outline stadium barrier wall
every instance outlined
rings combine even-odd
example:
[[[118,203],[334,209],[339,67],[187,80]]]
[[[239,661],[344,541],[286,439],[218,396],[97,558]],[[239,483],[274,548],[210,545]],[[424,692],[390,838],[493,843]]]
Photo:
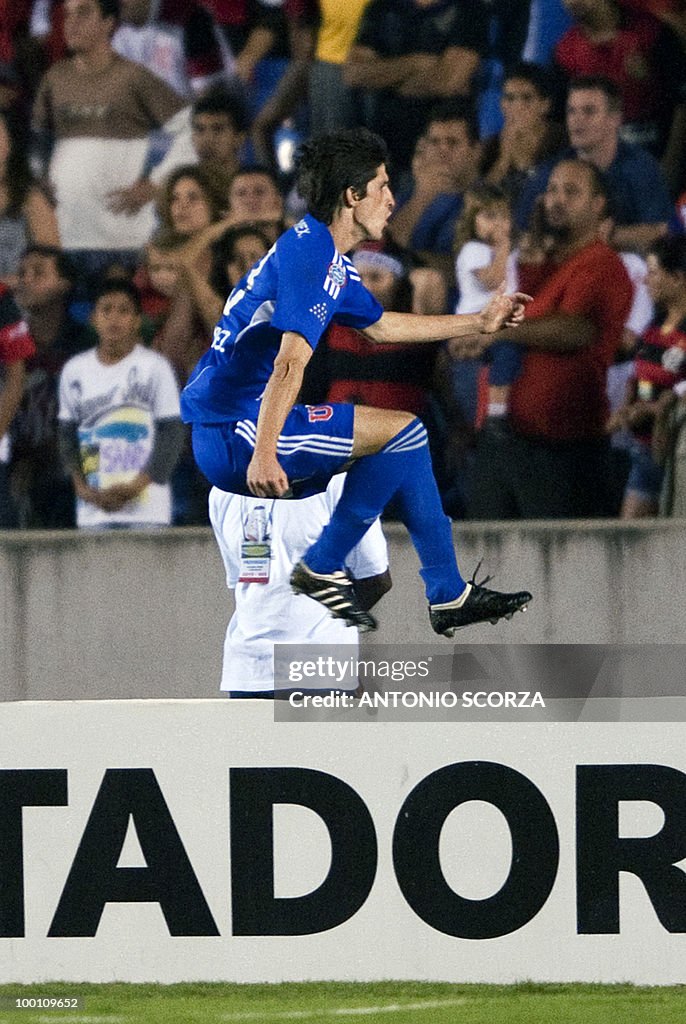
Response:
[[[131,533],[0,533],[0,620],[4,625],[0,654],[1,699],[171,698],[212,697],[217,693],[224,630],[233,606],[218,552],[209,528]],[[529,612],[495,628],[487,625],[470,628],[465,638],[474,643],[661,643],[686,641],[686,602],[680,599],[686,574],[686,524],[676,519],[628,524],[614,522],[566,523],[465,524],[454,527],[460,566],[469,573],[483,557],[484,572],[495,574],[494,586],[504,589],[527,587],[535,596]],[[414,552],[402,526],[387,525],[394,587],[378,607],[381,628],[370,643],[420,643],[432,640]]]
[[[1,765],[0,774],[0,983],[20,983],[44,980],[146,982],[418,979],[460,982],[570,981],[683,983],[686,875],[673,864],[686,856],[686,752],[680,723],[374,723],[364,726],[334,721],[295,725],[275,722],[269,703],[202,701],[8,702],[0,706]]]

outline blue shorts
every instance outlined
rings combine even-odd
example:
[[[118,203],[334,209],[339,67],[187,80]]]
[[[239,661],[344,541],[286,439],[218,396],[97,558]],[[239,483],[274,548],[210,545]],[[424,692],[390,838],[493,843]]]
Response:
[[[351,460],[353,445],[354,406],[349,403],[313,406],[295,405],[288,415],[277,443],[277,458],[291,485],[289,497],[298,498],[325,491],[330,479]],[[222,490],[247,495],[246,473],[254,451],[256,431],[256,421],[247,419],[217,424],[193,424],[192,437],[193,451],[197,464],[210,483]]]

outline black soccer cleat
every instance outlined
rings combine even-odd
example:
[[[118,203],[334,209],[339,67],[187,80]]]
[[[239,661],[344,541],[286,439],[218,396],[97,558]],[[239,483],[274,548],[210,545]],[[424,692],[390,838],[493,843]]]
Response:
[[[293,569],[290,579],[291,589],[298,594],[303,594],[321,603],[333,617],[344,619],[347,626],[354,626],[361,632],[369,632],[377,629],[377,623],[373,616],[359,607],[355,593],[353,582],[344,571],[336,571],[330,574],[316,574],[301,561]]]
[[[453,603],[430,606],[430,621],[434,631],[447,637],[452,637],[458,628],[485,621],[495,624],[502,618],[511,619],[516,611],[525,611],[533,596],[528,592],[502,593],[488,589],[470,580],[470,591],[462,604]]]

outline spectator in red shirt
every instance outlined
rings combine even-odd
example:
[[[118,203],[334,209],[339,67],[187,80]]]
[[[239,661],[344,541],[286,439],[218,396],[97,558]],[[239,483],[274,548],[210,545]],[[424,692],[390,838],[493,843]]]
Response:
[[[326,359],[329,384],[325,401],[359,404],[380,408],[399,409],[421,415],[425,413],[438,345],[424,345],[421,352],[408,345],[374,343],[352,328],[334,323],[329,327],[326,337]],[[433,315],[444,313],[445,291],[441,275],[430,267],[407,271],[399,255],[382,251],[373,242],[355,251],[353,262],[364,284],[385,309]]]
[[[500,332],[498,338],[526,346],[520,375],[512,386],[510,401],[511,429],[495,437],[483,431],[477,446],[476,472],[469,510],[474,518],[576,518],[610,515],[609,480],[609,443],[604,429],[607,418],[606,375],[619,344],[633,294],[630,280],[619,256],[597,236],[606,211],[606,194],[602,177],[592,164],[566,159],[554,167],[543,199],[547,234],[553,246],[543,267],[536,267],[537,289],[521,330]]]
[[[16,512],[10,492],[8,467],[10,452],[8,430],[19,407],[23,395],[26,372],[26,361],[35,355],[36,348],[28,328],[8,288],[0,282],[0,530],[17,526]]]
[[[628,383],[625,403],[616,413],[608,425],[608,431],[624,428],[630,431],[633,443],[630,448],[631,466],[621,511],[622,518],[629,519],[657,515],[664,471],[652,456],[653,431],[655,423],[675,400],[674,388],[686,380],[686,237],[680,236],[659,240],[648,254],[647,286],[659,312],[658,317],[644,332],[635,356],[633,374]]]

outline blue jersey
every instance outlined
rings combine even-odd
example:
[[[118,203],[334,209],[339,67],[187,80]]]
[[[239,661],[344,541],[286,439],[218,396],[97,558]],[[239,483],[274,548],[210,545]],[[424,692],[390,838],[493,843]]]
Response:
[[[195,368],[181,396],[181,409],[183,421],[209,424],[234,421],[244,417],[257,418],[259,400],[271,375],[284,331],[300,333],[314,349],[330,320],[360,329],[375,323],[383,313],[382,307],[364,286],[351,261],[337,251],[328,227],[308,215],[280,237],[270,250],[235,287],[227,301],[221,318],[214,330],[212,343]]]

